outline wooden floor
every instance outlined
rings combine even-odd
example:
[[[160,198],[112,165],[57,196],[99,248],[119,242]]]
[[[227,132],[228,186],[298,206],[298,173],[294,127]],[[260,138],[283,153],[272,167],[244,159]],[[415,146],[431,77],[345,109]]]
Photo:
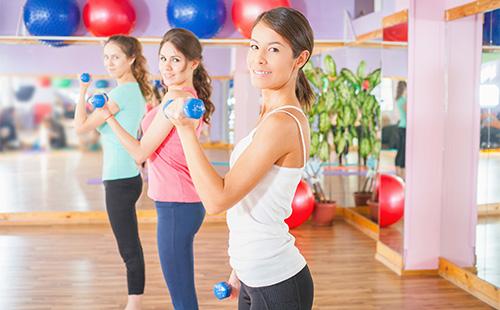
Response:
[[[0,227],[0,309],[118,309],[123,304],[126,292],[124,276],[113,238],[107,225],[69,226],[24,227]],[[441,278],[400,278],[374,260],[375,242],[342,222],[338,222],[333,229],[313,228],[307,225],[294,231],[298,238],[298,242],[308,259],[316,281],[316,309],[488,309],[480,302]],[[100,178],[101,154],[72,151],[0,154],[0,213],[60,211],[104,211],[104,193]],[[220,303],[212,298],[211,287],[217,281],[224,280],[229,271],[226,258],[227,230],[224,225],[205,224],[197,240],[197,283],[201,309],[235,309],[235,303],[227,302]],[[500,285],[500,238],[500,221],[487,220],[483,219],[478,226],[477,240],[478,276],[496,285]],[[145,304],[147,309],[170,309],[168,296],[158,263],[154,224],[143,224],[142,236],[147,257],[148,278]],[[342,206],[353,205],[352,193],[357,190],[361,179],[355,175],[337,175],[324,176],[325,190]],[[491,162],[500,162],[500,157],[487,153],[488,164],[480,166],[479,175],[488,174],[487,182],[481,185],[478,197],[486,202],[497,201],[500,191],[494,191],[499,174],[491,174]],[[402,250],[402,221],[388,229],[381,229],[381,240],[395,250]],[[227,150],[207,150],[207,154],[219,173],[226,173],[229,154]],[[144,192],[138,204],[138,210],[153,210],[153,203]],[[394,154],[388,152],[382,157],[385,171],[391,167]]]
[[[393,250],[401,255],[403,254],[403,248],[404,220],[402,219],[397,222],[389,226],[380,229],[379,236],[379,240],[387,246]]]
[[[60,225],[43,227],[0,227],[0,309],[123,309],[126,296],[125,275],[108,225]],[[373,259],[375,242],[342,221],[337,221],[332,228],[319,228],[306,224],[294,230],[298,245],[308,261],[315,283],[315,309],[492,309],[482,302],[440,277],[405,277],[401,278]],[[235,301],[218,302],[213,296],[211,290],[213,284],[226,278],[229,272],[226,253],[227,229],[224,224],[205,223],[196,238],[195,249],[196,279],[200,309],[236,309]],[[156,247],[155,224],[142,224],[141,235],[146,258],[147,274],[144,309],[172,309],[160,269]]]
[[[42,152],[22,152],[0,153],[0,213],[32,212],[85,211],[105,211],[104,190],[101,179],[102,154],[98,152],[82,152],[74,150],[63,150],[65,151]],[[230,153],[225,150],[207,150],[208,157],[215,163],[227,162]],[[146,196],[146,183],[143,193],[137,205],[138,209],[154,209],[153,202]],[[228,167],[219,165],[215,167],[220,174],[226,171]]]

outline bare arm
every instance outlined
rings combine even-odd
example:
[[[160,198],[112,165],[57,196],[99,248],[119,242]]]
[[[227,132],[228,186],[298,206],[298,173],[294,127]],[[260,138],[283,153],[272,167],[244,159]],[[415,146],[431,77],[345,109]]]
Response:
[[[278,160],[292,151],[296,148],[296,141],[290,138],[290,132],[298,131],[295,122],[288,116],[280,113],[269,117],[260,127],[253,138],[252,142],[239,158],[235,165],[223,178],[219,176],[206,157],[200,144],[192,128],[176,125],[183,147],[189,169],[193,182],[202,201],[208,213],[213,214],[222,212],[230,208],[247,195],[269,171]]]
[[[163,115],[163,107],[169,99],[173,99],[186,93],[180,92],[170,91],[164,98],[159,109],[154,118],[151,124],[145,132],[140,141],[139,141],[133,136],[128,133],[118,122],[114,117],[108,118],[107,123],[118,138],[121,143],[138,164],[142,163],[156,150],[173,128],[172,122]],[[195,126],[199,121],[195,121]]]
[[[109,113],[115,114],[119,112],[119,108],[114,102],[110,101],[106,104],[107,108],[96,109],[89,115],[87,115],[86,106],[85,96],[88,88],[91,82],[80,82],[81,87],[80,88],[79,100],[78,101],[75,110],[74,123],[75,129],[77,134],[80,134],[91,131],[95,129],[104,123]],[[108,108],[109,112],[105,110]]]

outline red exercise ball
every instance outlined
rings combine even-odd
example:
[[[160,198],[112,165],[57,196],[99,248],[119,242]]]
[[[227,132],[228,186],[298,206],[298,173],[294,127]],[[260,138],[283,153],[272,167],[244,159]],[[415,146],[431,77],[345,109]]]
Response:
[[[38,83],[40,87],[45,88],[50,87],[52,83],[51,82],[51,78],[47,76],[42,76],[38,78]]]
[[[379,174],[377,183],[379,210],[379,223],[380,227],[385,227],[393,224],[400,220],[404,212],[404,206],[405,192],[403,180],[397,176],[386,174]]]
[[[134,28],[136,20],[136,15],[135,10],[132,4],[129,0],[88,0],[83,9],[83,20],[86,28],[95,36],[111,36],[117,34],[129,34]]]
[[[290,0],[234,0],[232,7],[232,19],[234,24],[236,28],[244,37],[249,38],[251,37],[251,32],[253,24],[257,17],[262,13],[277,7],[290,7]]]
[[[403,42],[407,42],[408,40],[408,23],[406,22],[407,23],[403,23],[389,27],[383,29],[383,40],[386,41]]]
[[[313,211],[314,207],[314,196],[312,191],[308,184],[303,180],[301,180],[298,185],[292,202],[292,214],[284,222],[292,229],[299,226],[308,219],[311,215]]]

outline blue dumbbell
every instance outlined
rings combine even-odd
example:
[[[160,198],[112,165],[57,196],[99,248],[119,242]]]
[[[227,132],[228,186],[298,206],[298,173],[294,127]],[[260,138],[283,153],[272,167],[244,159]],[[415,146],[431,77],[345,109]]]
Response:
[[[220,282],[213,286],[214,295],[220,300],[224,299],[230,296],[231,294],[231,285],[226,282]]]
[[[184,115],[188,118],[196,119],[200,119],[204,114],[206,110],[203,101],[199,99],[195,98],[190,98],[185,102],[183,112],[184,110]],[[168,100],[163,109],[164,116],[165,115],[167,115],[166,112],[167,107],[173,102],[173,99],[169,99],[171,100]]]
[[[82,73],[80,77],[81,81],[86,83],[90,81],[90,75],[87,73]]]
[[[106,104],[109,99],[106,93],[101,93],[103,94],[96,94],[90,97],[88,101],[92,104],[94,108],[101,108]]]

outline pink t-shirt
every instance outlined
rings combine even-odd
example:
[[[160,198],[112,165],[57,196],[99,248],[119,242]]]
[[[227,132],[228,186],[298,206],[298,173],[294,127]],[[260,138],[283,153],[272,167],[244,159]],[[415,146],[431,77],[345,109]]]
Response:
[[[180,139],[174,127],[160,145],[148,159],[148,196],[155,201],[168,202],[199,202],[200,200],[194,186],[190,175]],[[146,132],[157,112],[162,113],[161,106],[157,106],[146,114],[141,124],[143,132]],[[183,88],[183,90],[192,93],[195,98],[197,98],[196,90],[189,88]],[[196,129],[196,133],[199,138],[203,121],[202,120]]]

